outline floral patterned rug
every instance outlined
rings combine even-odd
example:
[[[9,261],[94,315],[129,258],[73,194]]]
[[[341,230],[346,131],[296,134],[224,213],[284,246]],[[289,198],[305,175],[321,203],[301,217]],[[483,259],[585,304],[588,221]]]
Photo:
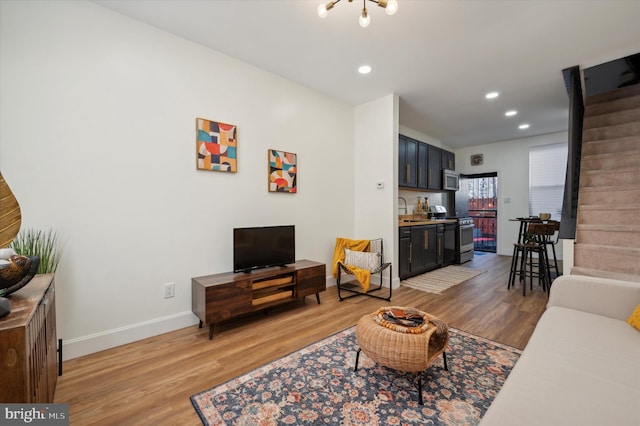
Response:
[[[417,376],[412,373],[400,372],[377,365],[361,352],[358,371],[354,371],[357,346],[354,326],[213,388],[191,396],[191,401],[204,425],[422,425],[473,425],[479,422],[520,356],[519,350],[451,328],[447,358],[449,371],[444,370],[442,357],[438,358],[424,374],[422,382],[424,405],[418,405]]]

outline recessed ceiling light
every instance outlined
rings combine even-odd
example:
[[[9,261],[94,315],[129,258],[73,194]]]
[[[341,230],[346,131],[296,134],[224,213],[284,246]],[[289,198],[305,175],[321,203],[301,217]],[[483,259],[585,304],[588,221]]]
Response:
[[[527,129],[531,126],[527,123],[524,123],[519,126],[519,129],[523,130],[526,129]]]
[[[514,116],[518,113],[517,112],[516,110],[512,110],[505,112],[505,116],[510,117]]]
[[[358,68],[358,72],[361,74],[367,74],[371,72],[372,70],[371,66],[367,65],[363,65]]]
[[[485,95],[485,98],[488,99],[494,99],[498,97],[499,95],[499,93],[494,91],[495,92],[490,92]]]

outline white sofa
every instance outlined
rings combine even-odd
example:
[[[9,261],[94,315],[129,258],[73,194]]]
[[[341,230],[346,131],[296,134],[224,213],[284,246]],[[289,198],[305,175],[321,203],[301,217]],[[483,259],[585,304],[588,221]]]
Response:
[[[559,277],[553,282],[547,308],[538,323],[522,355],[480,423],[482,426],[501,425],[510,426],[536,425],[591,425],[640,426],[640,332],[625,321],[640,302],[640,283],[573,275]]]

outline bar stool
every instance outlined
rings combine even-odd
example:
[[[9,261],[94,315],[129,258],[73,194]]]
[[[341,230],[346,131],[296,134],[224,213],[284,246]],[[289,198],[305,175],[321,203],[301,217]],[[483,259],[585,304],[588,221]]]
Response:
[[[526,232],[523,237],[521,242],[514,244],[514,251],[521,251],[520,267],[517,270],[517,260],[515,266],[512,259],[512,272],[514,280],[516,275],[520,277],[519,280],[523,282],[523,296],[526,296],[526,279],[529,277],[530,290],[533,291],[533,279],[537,278],[544,291],[547,292],[550,285],[550,276],[548,268],[548,261],[545,242],[549,227],[554,226],[538,222],[528,224]],[[508,287],[515,286],[510,280]],[[538,256],[536,261],[533,256],[535,252]]]
[[[555,247],[559,240],[559,236],[560,222],[556,221],[549,220],[547,225],[550,225],[547,230],[547,235],[545,239],[545,245],[547,248],[547,259],[549,259],[548,252],[548,247],[551,246],[553,255],[554,265],[556,276],[560,276],[557,259]],[[550,260],[547,264],[549,276],[551,272],[550,267]]]
[[[521,269],[518,265],[521,261],[521,256],[523,255],[524,249],[523,243],[528,232],[528,226],[532,223],[541,223],[541,220],[537,219],[517,219],[520,221],[520,225],[517,242],[514,246],[512,255],[512,259],[508,284],[508,289],[515,285],[515,277],[519,275],[522,281],[522,277],[520,273]]]

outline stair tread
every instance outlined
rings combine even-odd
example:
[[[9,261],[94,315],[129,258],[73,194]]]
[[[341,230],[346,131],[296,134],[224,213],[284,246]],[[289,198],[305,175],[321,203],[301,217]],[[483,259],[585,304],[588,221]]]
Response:
[[[601,128],[633,122],[635,122],[635,118],[640,114],[640,107],[632,107],[630,108],[624,108],[617,111],[606,112],[595,114],[589,114],[585,113],[583,129],[588,130]],[[626,121],[613,124],[608,124],[597,126],[593,126],[589,125],[594,121],[597,122],[606,118],[610,118],[614,121],[619,120],[626,120]],[[640,96],[638,96],[638,103],[640,106]]]
[[[637,103],[635,101],[640,99],[640,95],[631,95],[604,102],[594,103],[585,105],[585,118],[590,117],[598,116],[604,114],[612,112],[611,110],[607,110],[604,112],[599,111],[608,104],[617,103],[620,111],[622,111],[636,108]]]
[[[640,170],[640,167],[632,166],[628,166],[630,167],[616,167],[614,170],[610,169],[602,169],[588,170],[584,170],[585,173],[592,173],[590,174],[599,173],[617,173],[631,171],[635,171]],[[584,162],[584,157],[583,160]]]
[[[629,193],[633,192],[633,195],[637,196],[640,189],[637,185],[628,185],[606,186],[580,186],[579,191],[585,193],[594,194],[609,193],[617,195],[624,192]],[[593,204],[592,202],[588,204]]]
[[[618,128],[634,127],[638,125],[638,121],[631,121],[629,122],[619,123],[605,126],[590,128],[583,128],[584,132],[590,132],[592,133],[602,129],[612,129],[614,130]],[[639,98],[639,103],[640,101],[640,95]]]
[[[575,266],[571,268],[571,275],[591,276],[605,278],[615,279],[634,282],[640,282],[640,275],[631,274],[616,272],[601,270],[597,269]]]
[[[576,228],[578,230],[600,231],[607,232],[631,232],[640,231],[640,225],[626,225],[604,224],[578,224]]]
[[[608,211],[617,210],[634,210],[636,211],[640,209],[640,204],[630,204],[620,205],[598,204],[592,204],[588,205],[584,205],[580,206],[583,210],[604,210]]]
[[[640,140],[640,135],[632,135],[628,136],[624,136],[616,138],[611,138],[607,140],[607,143],[617,143],[621,144],[628,143],[632,143],[637,142],[639,138]],[[592,145],[602,143],[602,141],[600,140],[591,140],[589,141],[583,141],[583,145],[587,145],[591,144]]]
[[[610,102],[619,99],[623,99],[628,97],[632,97],[640,95],[640,84],[635,84],[610,91],[610,92],[593,95],[587,97],[585,103],[587,106]]]
[[[611,158],[620,157],[625,158],[631,156],[636,157],[640,157],[640,152],[637,150],[624,150],[626,151],[621,151],[609,152],[593,154],[587,154],[583,155],[583,159],[602,158]]]
[[[604,192],[619,191],[640,190],[637,185],[619,185],[615,186],[580,186],[580,191],[593,192]]]
[[[630,247],[622,247],[609,245],[595,244],[584,243],[576,242],[575,245],[577,250],[579,249],[594,250],[601,251],[605,250],[607,251],[618,252],[618,254],[622,254],[622,252],[629,253],[630,252],[640,254],[640,248]]]

